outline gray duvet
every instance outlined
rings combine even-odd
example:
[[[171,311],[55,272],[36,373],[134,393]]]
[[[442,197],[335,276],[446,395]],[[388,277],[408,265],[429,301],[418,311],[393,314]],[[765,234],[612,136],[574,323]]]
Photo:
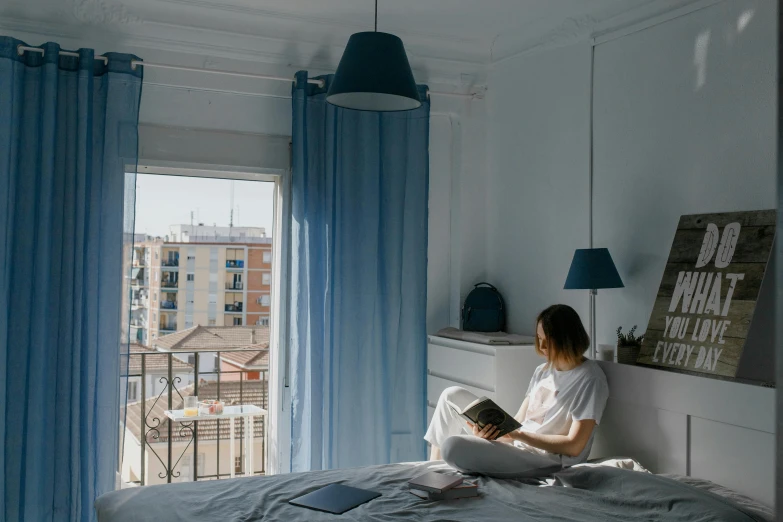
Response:
[[[449,469],[442,463],[409,463],[340,470],[141,487],[112,492],[101,496],[95,503],[99,522],[111,522],[286,521],[381,521],[404,520],[429,521],[626,521],[630,520],[673,521],[762,521],[749,512],[719,496],[669,478],[628,470],[604,467],[579,467],[563,470],[554,475],[554,485],[542,488],[538,482],[479,477],[480,498],[433,502],[422,500],[407,491],[406,481],[424,471]],[[381,492],[382,496],[339,516],[288,505],[288,500],[331,483],[340,483]]]

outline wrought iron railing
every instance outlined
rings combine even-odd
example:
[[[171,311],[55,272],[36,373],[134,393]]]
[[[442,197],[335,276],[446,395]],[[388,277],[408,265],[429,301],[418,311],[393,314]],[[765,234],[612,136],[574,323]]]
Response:
[[[233,304],[225,304],[224,307],[224,311],[227,312],[242,312],[243,310],[243,303],[241,302],[236,302]]]
[[[225,285],[226,290],[242,290],[243,288],[243,283],[241,282],[226,282]]]
[[[244,268],[244,260],[226,260],[226,268],[231,268],[235,269],[240,268]]]
[[[164,288],[178,288],[178,281],[162,281],[161,285],[163,289]]]
[[[139,462],[128,461],[135,456],[129,454],[127,440],[124,447],[123,468],[133,468],[138,472],[132,472],[132,478],[123,476],[125,481],[142,485],[183,480],[181,461],[192,451],[191,464],[192,480],[217,480],[231,477],[231,471],[221,471],[221,460],[229,457],[222,452],[221,441],[227,442],[229,438],[221,433],[221,428],[228,428],[230,420],[215,416],[215,420],[174,423],[163,414],[164,410],[181,409],[186,395],[198,396],[199,400],[218,399],[227,404],[252,404],[265,409],[268,407],[268,370],[242,369],[240,365],[227,361],[226,369],[222,369],[221,358],[226,353],[258,352],[253,350],[228,350],[224,351],[177,353],[135,352],[130,354],[131,364],[127,375],[130,380],[139,378],[140,399],[125,406],[125,439],[132,436],[139,444]],[[266,419],[262,416],[254,417],[252,441],[261,443],[261,451],[253,451],[261,456],[260,468],[253,463],[252,475],[265,475]],[[235,462],[229,462],[236,475],[244,474],[245,452],[244,423],[238,421],[233,443],[237,449]],[[214,473],[199,473],[199,444],[214,443]],[[214,371],[200,372],[200,359],[206,356],[215,356]],[[214,423],[215,429],[208,429],[207,438],[199,435],[199,423]],[[155,465],[157,473],[150,475],[148,460]],[[191,383],[183,383],[183,375]],[[134,366],[133,358],[139,358]]]

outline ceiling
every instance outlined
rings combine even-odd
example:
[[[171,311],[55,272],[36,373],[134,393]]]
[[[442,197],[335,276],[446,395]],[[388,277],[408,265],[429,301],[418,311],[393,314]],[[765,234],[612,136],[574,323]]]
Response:
[[[3,0],[0,6],[0,31],[13,35],[15,31],[86,40],[100,52],[99,42],[116,47],[119,41],[130,47],[190,51],[209,56],[224,57],[228,55],[251,60],[331,70],[335,67],[348,36],[354,32],[373,29],[374,7],[372,0]],[[465,75],[477,74],[488,65],[520,52],[588,36],[598,30],[626,25],[695,0],[379,0],[378,29],[402,36],[415,69],[426,76]]]

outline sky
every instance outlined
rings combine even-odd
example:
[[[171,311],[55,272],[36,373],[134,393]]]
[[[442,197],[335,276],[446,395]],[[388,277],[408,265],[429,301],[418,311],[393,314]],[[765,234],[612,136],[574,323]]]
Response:
[[[202,223],[208,225],[229,226],[231,203],[231,184],[234,183],[234,226],[264,226],[268,237],[272,235],[274,182],[236,181],[208,178],[138,174],[136,185],[136,201],[135,232],[162,237],[168,234],[170,225],[181,224],[191,224],[191,210],[194,224]]]

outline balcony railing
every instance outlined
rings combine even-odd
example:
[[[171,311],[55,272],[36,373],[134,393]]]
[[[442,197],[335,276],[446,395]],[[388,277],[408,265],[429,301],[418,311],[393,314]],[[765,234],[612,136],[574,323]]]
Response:
[[[161,309],[168,310],[177,310],[177,302],[173,301],[169,301],[165,300],[167,301],[161,301],[160,305]]]
[[[123,481],[144,485],[188,481],[229,479],[232,466],[237,476],[244,474],[245,452],[244,423],[237,421],[234,441],[230,441],[229,420],[215,416],[215,420],[181,423],[173,423],[163,414],[164,410],[182,409],[185,396],[194,395],[200,400],[219,399],[227,405],[249,404],[268,409],[268,370],[221,369],[221,356],[234,350],[181,354],[151,352],[131,353],[127,376],[134,383],[135,397],[130,397],[124,413],[125,423],[124,438]],[[253,475],[265,475],[265,417],[255,417],[253,429],[254,455],[258,456],[251,471]],[[202,357],[215,357],[214,371],[207,373],[199,372]],[[235,462],[229,462],[230,442],[236,447]],[[226,368],[239,368],[229,364]]]
[[[161,287],[164,288],[178,288],[178,281],[162,281],[161,283]]]
[[[242,301],[237,303],[231,304],[226,304],[225,307],[225,312],[242,312],[243,310],[243,305]]]
[[[244,268],[244,260],[226,260],[226,268],[237,269],[239,269]]]
[[[243,288],[243,282],[226,282],[225,285],[226,290],[242,290]]]
[[[175,259],[171,260],[163,260],[162,262],[162,266],[165,267],[178,267],[179,265],[179,259]]]

